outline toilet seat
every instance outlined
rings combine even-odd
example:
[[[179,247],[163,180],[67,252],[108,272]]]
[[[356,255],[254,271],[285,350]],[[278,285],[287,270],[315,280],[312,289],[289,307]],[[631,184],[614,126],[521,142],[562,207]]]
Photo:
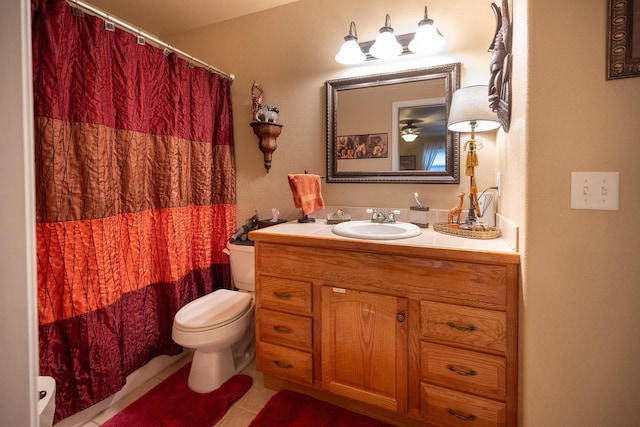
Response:
[[[209,294],[192,301],[181,308],[176,315],[174,319],[174,328],[184,331],[193,332],[204,331],[221,327],[233,322],[245,314],[248,310],[252,308],[252,297],[250,293],[241,292],[224,289],[219,289]]]

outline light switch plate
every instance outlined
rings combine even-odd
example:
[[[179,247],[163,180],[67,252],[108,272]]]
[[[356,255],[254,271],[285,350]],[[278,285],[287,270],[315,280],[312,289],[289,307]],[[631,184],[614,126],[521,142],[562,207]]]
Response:
[[[604,210],[619,210],[619,172],[571,172],[571,209],[577,209]]]

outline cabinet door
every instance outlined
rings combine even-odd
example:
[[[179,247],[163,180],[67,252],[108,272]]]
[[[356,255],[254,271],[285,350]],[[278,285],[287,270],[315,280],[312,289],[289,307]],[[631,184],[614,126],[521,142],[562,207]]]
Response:
[[[403,298],[326,286],[322,290],[322,379],[323,387],[337,394],[395,411],[406,412],[407,374],[407,300]]]

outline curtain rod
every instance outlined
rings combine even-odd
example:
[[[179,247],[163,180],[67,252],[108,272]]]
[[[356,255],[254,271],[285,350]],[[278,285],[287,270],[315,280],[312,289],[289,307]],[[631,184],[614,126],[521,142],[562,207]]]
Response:
[[[173,52],[189,60],[189,63],[196,63],[210,71],[222,76],[232,81],[234,80],[235,76],[225,72],[174,47],[141,30],[130,25],[89,4],[79,0],[66,0],[75,7],[86,10],[98,16],[106,21],[110,22],[124,29],[133,34],[149,40],[160,46],[165,50],[167,56],[169,52]]]

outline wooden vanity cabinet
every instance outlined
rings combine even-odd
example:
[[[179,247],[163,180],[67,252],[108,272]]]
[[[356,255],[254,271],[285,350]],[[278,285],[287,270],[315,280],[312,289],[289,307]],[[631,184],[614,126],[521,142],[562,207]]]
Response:
[[[313,384],[314,378],[313,372],[312,293],[312,283],[304,280],[293,280],[289,278],[264,276],[259,278],[259,283],[256,287],[256,300],[260,307],[256,312],[257,353],[261,356],[256,357],[256,368],[266,374],[273,375],[289,380],[307,384]]]
[[[407,300],[404,298],[331,286],[322,286],[322,293],[321,335],[322,358],[322,381],[323,387],[334,393],[393,411],[404,411],[406,407],[406,383],[407,325],[406,320]]]
[[[256,253],[257,369],[265,374],[265,386],[298,390],[396,425],[461,426],[515,426],[517,422],[517,323],[519,256],[514,253],[469,251],[384,244],[372,242],[260,233],[254,236]]]

